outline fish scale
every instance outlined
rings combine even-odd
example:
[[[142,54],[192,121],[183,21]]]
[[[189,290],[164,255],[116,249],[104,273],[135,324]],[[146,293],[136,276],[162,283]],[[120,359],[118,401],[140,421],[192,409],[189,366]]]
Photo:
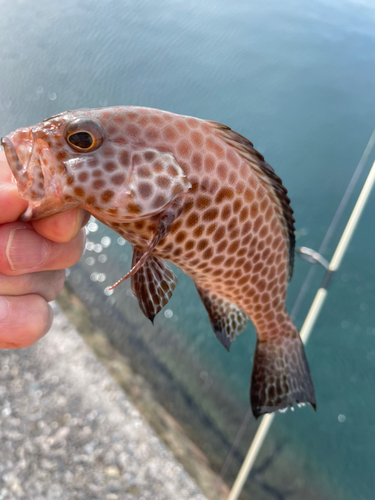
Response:
[[[307,362],[298,332],[285,308],[287,283],[292,274],[294,255],[294,219],[287,192],[279,178],[247,139],[221,124],[153,109],[133,107],[116,107],[99,109],[70,111],[48,119],[35,126],[13,132],[2,140],[9,163],[18,182],[20,195],[30,201],[22,220],[30,220],[81,206],[132,244],[134,253],[132,270],[121,280],[131,277],[133,290],[144,313],[151,321],[170,298],[178,280],[164,261],[169,260],[193,279],[217,337],[227,350],[251,318],[258,336],[251,382],[251,404],[255,417],[298,403],[309,402],[315,409],[315,395]]]

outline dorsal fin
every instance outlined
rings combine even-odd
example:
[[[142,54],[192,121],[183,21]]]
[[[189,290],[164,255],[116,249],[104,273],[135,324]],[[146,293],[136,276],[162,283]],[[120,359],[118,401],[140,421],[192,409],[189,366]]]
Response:
[[[260,176],[268,185],[280,210],[280,213],[285,223],[289,238],[289,264],[288,281],[292,278],[294,262],[295,239],[293,210],[290,205],[290,200],[280,178],[276,175],[273,168],[265,161],[263,156],[259,152],[255,150],[252,143],[244,137],[226,126],[216,122],[210,122],[214,127],[218,129],[222,137],[226,143],[236,148],[240,155],[250,163],[252,168],[254,168]]]

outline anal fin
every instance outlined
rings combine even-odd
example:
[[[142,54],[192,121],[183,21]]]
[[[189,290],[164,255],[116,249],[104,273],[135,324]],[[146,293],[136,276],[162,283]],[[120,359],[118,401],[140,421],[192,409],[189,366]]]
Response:
[[[172,295],[178,280],[176,276],[163,259],[157,257],[151,254],[140,269],[136,273],[131,276],[131,288],[138,301],[140,308],[147,318],[153,322],[156,315],[168,302]],[[144,254],[144,251],[138,247],[133,247],[133,257],[132,266],[134,267]]]
[[[233,303],[215,293],[206,290],[196,285],[199,294],[209,316],[212,328],[216,336],[223,346],[229,351],[231,344],[246,326],[248,319],[244,312],[237,306]]]

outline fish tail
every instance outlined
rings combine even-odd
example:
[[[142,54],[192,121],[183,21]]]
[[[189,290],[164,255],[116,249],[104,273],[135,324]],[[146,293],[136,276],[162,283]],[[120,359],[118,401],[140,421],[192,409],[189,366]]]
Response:
[[[288,334],[265,340],[258,340],[255,351],[253,368],[251,380],[250,398],[253,413],[256,419],[263,414],[285,409],[295,403],[300,404],[309,403],[316,411],[315,393],[308,364],[301,339],[293,324],[288,326],[291,330]]]

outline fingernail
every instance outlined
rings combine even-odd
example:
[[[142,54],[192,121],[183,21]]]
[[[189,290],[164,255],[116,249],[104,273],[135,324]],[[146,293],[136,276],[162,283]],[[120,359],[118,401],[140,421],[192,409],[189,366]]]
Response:
[[[9,304],[8,300],[3,297],[0,296],[0,321],[4,320],[8,315],[9,309]]]
[[[77,232],[83,226],[83,222],[85,214],[85,211],[83,209],[79,209],[78,216],[78,227]]]
[[[82,213],[81,227],[84,227],[88,222],[91,216],[91,214],[85,210],[83,209],[81,209]]]
[[[44,330],[41,335],[41,337],[45,335],[50,329],[51,328],[54,317],[54,315],[52,307],[48,303],[48,318],[45,329]]]
[[[47,255],[48,246],[47,241],[33,230],[26,228],[16,228],[10,232],[6,250],[6,254],[9,263],[12,270],[31,270],[39,266],[43,262]]]

